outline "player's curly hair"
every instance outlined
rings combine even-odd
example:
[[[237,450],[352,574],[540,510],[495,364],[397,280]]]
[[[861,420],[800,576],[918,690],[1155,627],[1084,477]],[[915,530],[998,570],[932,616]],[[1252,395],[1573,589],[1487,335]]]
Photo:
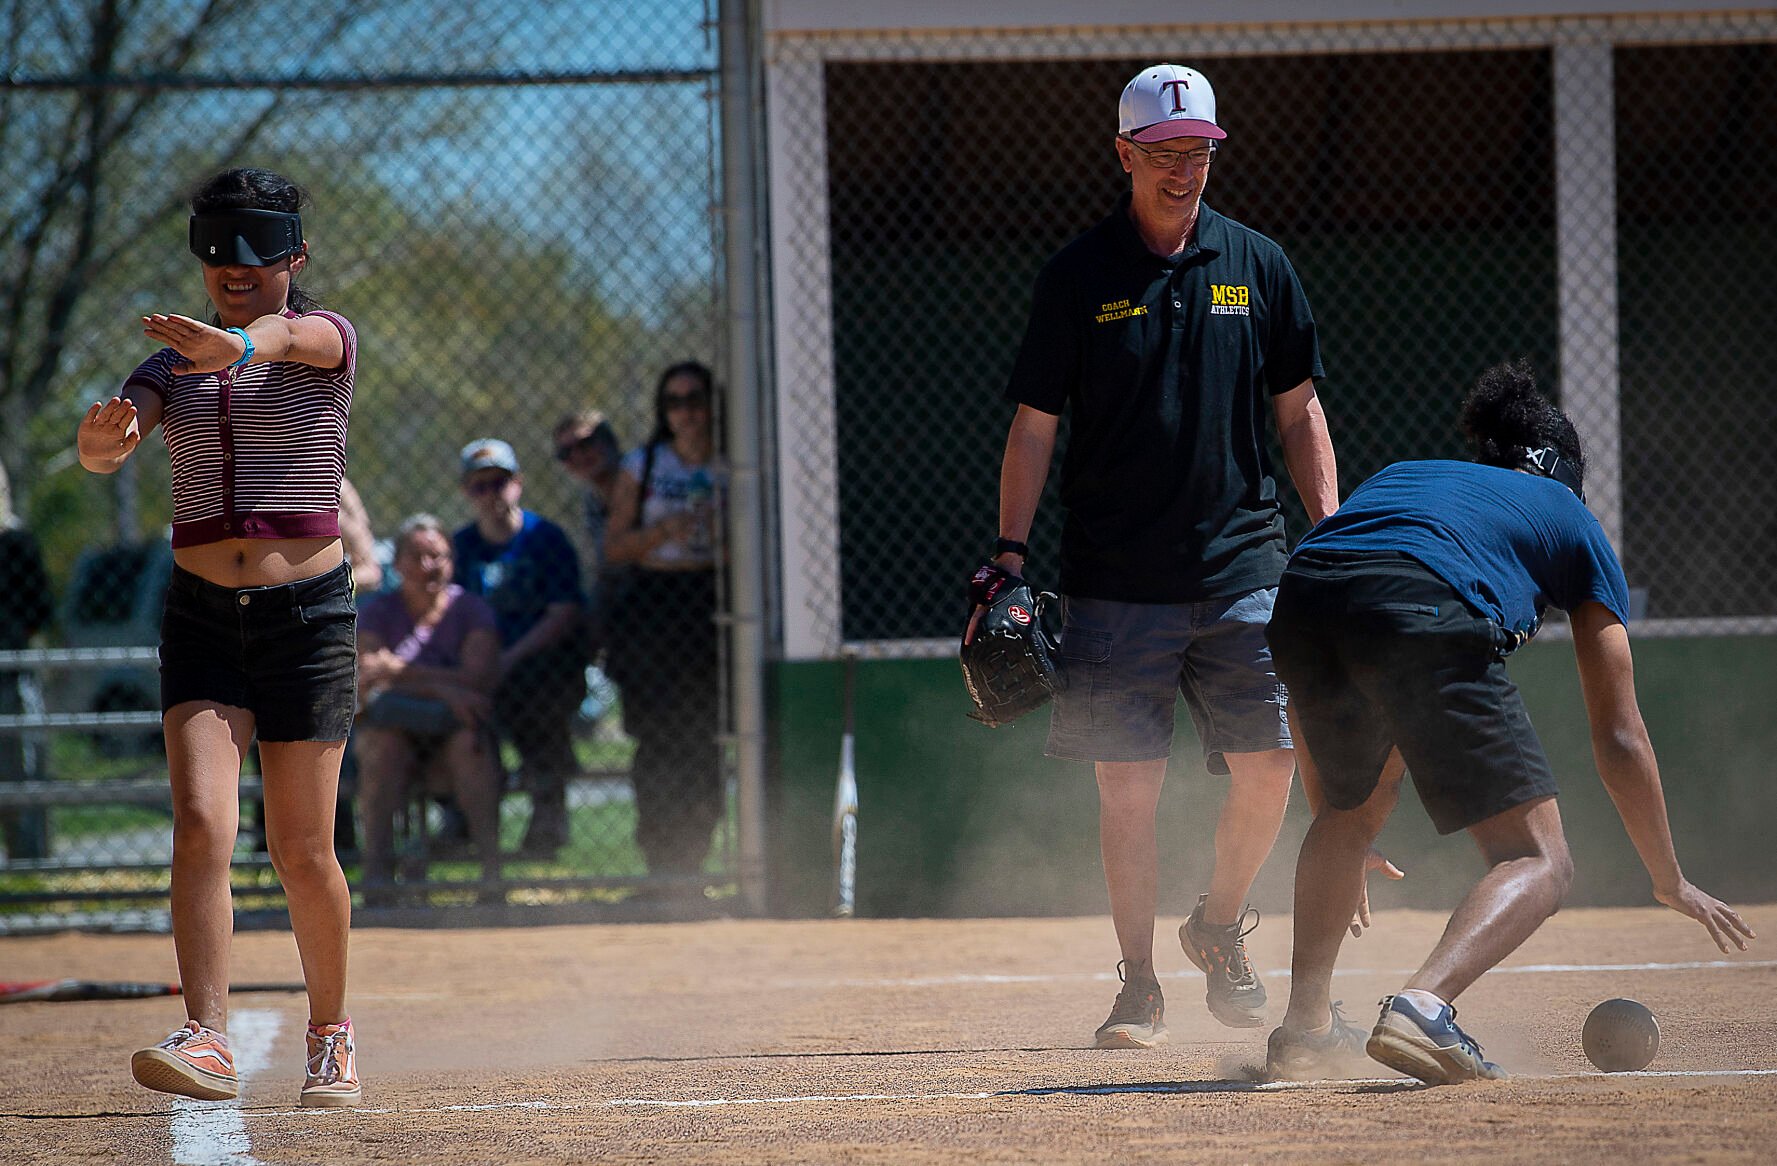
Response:
[[[1530,361],[1521,358],[1490,367],[1481,375],[1462,407],[1461,427],[1479,463],[1513,469],[1525,465],[1525,451],[1550,447],[1583,477],[1585,461],[1578,434],[1570,419],[1539,391]]]

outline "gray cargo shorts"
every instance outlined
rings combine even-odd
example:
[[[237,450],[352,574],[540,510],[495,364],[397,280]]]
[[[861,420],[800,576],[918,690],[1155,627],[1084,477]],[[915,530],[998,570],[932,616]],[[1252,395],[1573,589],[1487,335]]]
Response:
[[[1203,746],[1206,764],[1212,773],[1228,774],[1224,753],[1260,752],[1292,747],[1286,716],[1287,692],[1275,673],[1265,633],[1277,592],[1270,586],[1239,596],[1176,604],[1141,604],[1065,596],[1058,666],[1062,679],[1053,705],[1047,755],[1079,761],[1146,761],[1170,756],[1177,696],[1182,692]]]

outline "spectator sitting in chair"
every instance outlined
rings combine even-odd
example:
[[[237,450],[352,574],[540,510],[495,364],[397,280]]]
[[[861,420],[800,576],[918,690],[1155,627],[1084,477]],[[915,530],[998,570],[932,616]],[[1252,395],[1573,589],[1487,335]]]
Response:
[[[385,898],[393,872],[394,815],[413,779],[432,769],[442,775],[464,815],[487,882],[499,880],[498,816],[501,776],[491,722],[500,651],[495,615],[486,602],[453,583],[453,549],[440,520],[422,513],[405,520],[397,534],[394,561],[400,576],[400,589],[375,595],[360,611],[358,632],[359,684],[367,699],[352,736],[359,763],[359,796],[364,828],[363,859],[368,903]]]
[[[519,506],[523,482],[515,452],[506,441],[484,437],[465,446],[461,454],[462,486],[476,519],[453,534],[458,576],[466,590],[485,599],[494,610],[502,645],[495,701],[496,721],[521,753],[526,787],[532,796],[532,815],[521,849],[529,857],[550,857],[568,841],[565,783],[579,769],[572,747],[572,718],[585,696],[584,598],[576,550],[561,527]]]

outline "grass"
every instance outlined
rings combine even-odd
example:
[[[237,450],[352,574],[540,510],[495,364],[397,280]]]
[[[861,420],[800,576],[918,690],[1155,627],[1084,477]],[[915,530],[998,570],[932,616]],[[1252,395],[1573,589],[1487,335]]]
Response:
[[[553,859],[505,858],[503,878],[516,884],[585,878],[642,879],[648,871],[634,839],[635,815],[634,803],[626,799],[570,805],[570,842]],[[165,909],[159,898],[124,900],[113,897],[124,892],[166,892],[168,875],[164,868],[67,872],[0,872],[0,914],[95,911],[127,906],[136,910]],[[52,819],[57,835],[92,837],[169,824],[167,812],[143,807],[93,806],[59,808]],[[268,866],[238,864],[230,871],[236,910],[277,909],[284,903],[275,872]],[[619,902],[634,894],[634,886],[520,887],[510,890],[507,901],[517,905],[542,905],[579,902]],[[481,869],[478,861],[451,860],[430,861],[427,874],[428,901],[440,907],[470,896]],[[711,882],[708,896],[723,899],[737,894],[726,854],[736,828],[734,807],[730,805],[704,869]],[[515,854],[530,815],[525,797],[512,794],[502,800],[501,849],[508,856]],[[48,892],[66,897],[49,902],[8,902],[14,896]],[[361,873],[356,863],[346,863],[347,879],[357,886]]]
[[[80,839],[130,833],[142,830],[171,828],[171,809],[131,805],[86,805],[80,806],[52,807],[50,811],[50,833],[53,838]]]
[[[579,879],[641,880],[648,871],[635,839],[635,807],[626,797],[595,801],[570,796],[570,842],[552,860],[508,857],[503,863],[504,878],[515,883]],[[147,911],[166,906],[163,899],[121,900],[110,896],[133,892],[166,892],[168,877],[166,867],[65,872],[10,872],[0,863],[0,914],[101,910],[122,905]],[[62,780],[87,782],[149,777],[165,780],[165,757],[156,749],[116,756],[91,735],[69,732],[50,735],[46,771]],[[161,806],[99,805],[50,807],[51,838],[88,841],[170,829],[170,809]],[[628,771],[635,743],[612,730],[617,717],[612,714],[578,735],[573,746],[583,773],[618,774]],[[275,873],[244,845],[230,874],[238,911],[282,906],[282,895]],[[514,904],[620,900],[634,893],[633,886],[608,887],[517,887],[508,896]],[[433,860],[428,867],[428,889],[438,891],[432,900],[442,904],[456,894],[466,895],[481,871],[478,861]],[[734,808],[730,806],[704,869],[716,898],[735,894],[729,860],[735,831]],[[502,800],[501,849],[514,856],[529,818],[528,800],[521,794]],[[21,894],[65,894],[53,903],[8,901]],[[509,744],[502,748],[502,762],[515,773],[521,760]],[[117,862],[152,860],[157,855],[119,854]],[[356,884],[361,873],[354,862],[346,864],[347,878]],[[253,773],[257,760],[250,755],[247,770]]]

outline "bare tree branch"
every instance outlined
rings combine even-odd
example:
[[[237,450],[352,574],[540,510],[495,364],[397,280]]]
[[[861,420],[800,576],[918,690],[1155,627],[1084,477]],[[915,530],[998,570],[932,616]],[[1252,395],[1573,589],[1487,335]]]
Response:
[[[114,93],[94,86],[71,109],[63,132],[54,136],[61,143],[49,181],[32,203],[24,221],[6,223],[6,236],[19,239],[20,268],[15,279],[0,290],[0,320],[6,325],[0,339],[1,398],[17,399],[29,413],[47,394],[65,346],[65,328],[95,262],[92,254],[105,158],[118,143],[126,140],[138,121],[163,95],[154,89],[133,92],[116,118],[107,116]],[[74,249],[53,277],[47,301],[43,343],[30,374],[25,373],[20,331],[29,305],[35,299],[38,265],[55,222],[63,214],[74,215]],[[117,0],[102,0],[90,15],[87,72],[94,78],[111,75],[126,29]],[[155,64],[156,69],[175,74],[190,62],[204,35],[218,22],[241,10],[241,4],[232,0],[212,0]],[[261,118],[254,123],[255,134],[265,124]]]

